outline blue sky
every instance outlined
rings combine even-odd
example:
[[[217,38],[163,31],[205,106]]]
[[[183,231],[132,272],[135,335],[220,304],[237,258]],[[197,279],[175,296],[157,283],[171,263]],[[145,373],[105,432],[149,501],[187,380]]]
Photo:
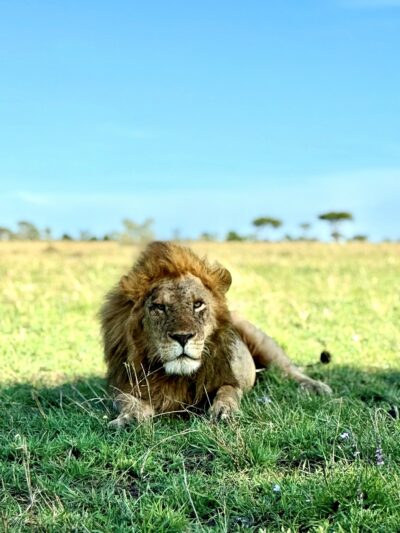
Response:
[[[27,219],[42,227],[51,226],[56,234],[86,230],[99,234],[118,229],[124,216],[140,221],[153,216],[158,237],[169,238],[177,227],[183,236],[194,237],[203,231],[215,232],[222,236],[230,229],[250,234],[252,218],[263,215],[280,217],[285,223],[279,234],[299,234],[298,223],[312,222],[314,234],[326,239],[329,230],[315,216],[328,209],[351,210],[356,221],[343,227],[345,234],[366,233],[373,239],[400,238],[400,0],[289,0],[285,2],[205,0],[198,2],[183,0],[53,2],[3,2],[0,8],[0,226],[14,226],[18,220]]]

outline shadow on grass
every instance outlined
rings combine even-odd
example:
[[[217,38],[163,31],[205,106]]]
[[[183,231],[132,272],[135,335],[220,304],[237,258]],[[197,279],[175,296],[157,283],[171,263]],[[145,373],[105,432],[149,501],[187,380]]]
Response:
[[[25,419],[32,416],[39,416],[44,421],[51,412],[60,416],[67,411],[69,416],[73,414],[84,417],[89,415],[98,419],[111,418],[115,415],[106,382],[103,378],[94,376],[88,378],[67,382],[57,386],[34,386],[29,383],[24,383],[0,385],[0,401],[2,406],[3,416],[8,413],[15,422],[21,417]],[[357,401],[369,407],[380,407],[387,411],[388,415],[397,420],[400,416],[400,371],[394,370],[382,370],[375,368],[362,370],[348,366],[331,366],[318,364],[307,367],[307,373],[315,379],[320,379],[330,384],[334,392],[334,397],[352,401]],[[267,371],[262,373],[255,389],[250,394],[258,394],[266,390],[274,392],[274,396],[281,401],[290,400],[293,394],[297,395],[297,384],[288,384],[287,380],[277,371]]]
[[[113,410],[105,379],[95,376],[63,383],[57,386],[35,385],[28,383],[23,383],[0,385],[0,400],[3,412],[16,416],[20,415],[24,417],[31,415],[40,415],[44,421],[51,412],[57,412],[61,414],[66,411],[70,414],[74,412],[83,416],[92,415],[104,416],[112,414]]]
[[[395,412],[400,403],[400,370],[390,369],[382,370],[376,367],[362,370],[348,366],[328,366],[321,369],[322,365],[316,365],[309,369],[309,373],[314,377],[325,381],[330,384],[334,392],[334,396],[350,399],[357,400],[371,407],[384,407],[393,408]]]

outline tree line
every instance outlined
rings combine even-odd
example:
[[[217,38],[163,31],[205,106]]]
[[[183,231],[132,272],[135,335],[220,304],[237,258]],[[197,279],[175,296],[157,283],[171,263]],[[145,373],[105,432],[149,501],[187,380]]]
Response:
[[[156,238],[153,229],[154,219],[147,219],[142,223],[138,223],[128,218],[122,219],[122,228],[118,231],[113,231],[100,236],[94,234],[87,230],[81,230],[78,236],[74,237],[70,234],[64,233],[58,237],[54,236],[51,228],[47,227],[43,229],[39,229],[36,225],[28,221],[18,221],[15,230],[5,227],[0,227],[0,241],[11,241],[15,240],[34,241],[40,240],[47,241],[57,240],[72,241],[117,241],[130,243],[131,242],[148,242]]]
[[[117,241],[123,243],[144,243],[155,239],[154,219],[147,219],[141,223],[136,222],[126,217],[122,222],[122,228],[118,231],[114,231],[101,236],[95,235],[88,231],[82,230],[76,239],[66,232],[57,238],[54,237],[51,228],[47,227],[41,230],[30,221],[19,221],[15,230],[5,227],[0,227],[0,241],[23,240],[33,241],[40,240],[48,241],[55,240],[61,240],[70,241],[74,240],[85,241]],[[234,230],[227,231],[224,241],[244,241],[269,240],[272,233],[284,225],[282,220],[267,216],[256,217],[252,222],[254,233],[247,235],[243,235]],[[326,222],[330,225],[330,233],[333,241],[337,242],[343,239],[341,228],[344,222],[354,220],[351,213],[343,211],[329,211],[318,216],[318,220]],[[309,235],[312,225],[309,221],[298,224],[301,232],[298,236],[285,235],[283,240],[304,240],[308,241],[319,240]],[[199,240],[219,240],[217,236],[211,233],[205,232],[199,236]],[[366,235],[357,234],[348,239],[354,241],[365,241],[369,239]],[[172,240],[180,240],[180,230],[175,230]]]
[[[233,230],[229,231],[225,239],[229,241],[258,240],[263,238],[268,241],[270,233],[266,230],[273,231],[283,227],[283,221],[279,219],[271,217],[264,216],[255,218],[252,223],[255,229],[255,234],[247,236],[241,235]],[[343,211],[331,211],[318,215],[318,219],[327,222],[330,226],[330,233],[333,241],[338,242],[344,238],[343,234],[339,231],[343,222],[348,221],[353,221],[353,214]],[[294,240],[319,240],[309,234],[312,224],[308,222],[303,222],[298,225],[301,230],[301,234],[297,236],[285,235],[284,239],[289,241]],[[364,241],[368,240],[367,235],[357,234],[349,239],[355,241]]]

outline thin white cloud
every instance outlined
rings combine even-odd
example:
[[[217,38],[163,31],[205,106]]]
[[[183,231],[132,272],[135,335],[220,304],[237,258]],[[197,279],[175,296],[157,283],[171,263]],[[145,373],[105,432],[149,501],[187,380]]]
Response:
[[[37,206],[49,206],[53,204],[54,199],[52,199],[50,195],[42,193],[33,193],[25,191],[15,191],[17,192],[6,193],[1,196],[7,200],[19,200],[26,204]]]
[[[3,194],[3,198],[10,200],[16,200],[34,206],[50,206],[64,207],[68,206],[72,207],[81,206],[94,206],[106,203],[111,204],[123,201],[129,198],[129,195],[108,194],[94,193],[47,193],[35,193],[24,191],[17,191]]]

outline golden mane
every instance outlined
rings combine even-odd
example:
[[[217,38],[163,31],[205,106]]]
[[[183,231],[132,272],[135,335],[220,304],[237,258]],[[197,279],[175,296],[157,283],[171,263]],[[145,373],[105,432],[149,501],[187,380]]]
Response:
[[[201,259],[188,248],[173,244],[156,241],[150,244],[142,254],[127,276],[122,277],[120,285],[122,290],[133,301],[141,300],[151,291],[152,287],[164,279],[170,277],[179,277],[186,274],[191,274],[199,278],[205,286],[219,298],[229,289],[232,279],[229,271],[218,264],[211,265],[206,259]]]

